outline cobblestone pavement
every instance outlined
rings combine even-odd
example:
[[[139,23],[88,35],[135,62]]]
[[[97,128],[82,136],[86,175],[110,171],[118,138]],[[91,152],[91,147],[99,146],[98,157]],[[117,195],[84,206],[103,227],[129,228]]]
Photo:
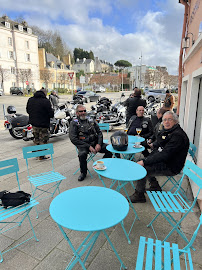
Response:
[[[72,252],[56,224],[50,216],[48,211],[42,212],[37,220],[35,211],[33,209],[30,214],[33,225],[39,241],[38,243],[33,239],[13,250],[5,254],[3,263],[0,263],[0,269],[5,270],[64,270],[72,256]],[[107,232],[119,255],[129,270],[135,269],[136,260],[139,241],[140,236],[155,238],[152,229],[146,226],[152,219],[155,215],[155,211],[148,198],[146,204],[135,204],[134,206],[141,221],[136,221],[130,236],[131,244],[129,245],[121,227],[120,224],[107,230]],[[71,143],[67,135],[50,139],[50,143],[54,144],[54,161],[56,170],[65,176],[66,178],[61,185],[61,192],[73,188],[81,186],[102,186],[101,182],[92,168],[92,163],[88,166],[94,178],[92,178],[88,175],[84,181],[78,183],[78,174],[73,175],[73,173],[78,167],[78,160],[75,148]],[[33,142],[27,142],[13,139],[6,130],[0,129],[1,160],[17,157],[19,164],[19,177],[22,190],[30,192],[30,186],[27,180],[27,174],[25,161],[22,155],[22,147],[27,146],[31,146]],[[86,263],[86,267],[90,270],[111,270],[120,269],[120,265],[110,246],[103,235],[100,236],[94,247]],[[17,243],[27,238],[31,233],[26,221],[24,225],[4,234],[0,238],[0,249],[4,250],[8,247]],[[198,219],[200,212],[197,205],[194,210],[185,220],[182,225],[183,230],[186,232],[189,239],[198,223]],[[192,256],[195,270],[202,270],[202,259],[201,255],[202,241],[202,231],[201,228],[194,244],[196,251],[192,252]],[[27,98],[19,97],[5,97],[4,100],[0,100],[2,106],[2,101],[7,105],[14,104],[19,112],[24,113]],[[6,176],[0,178],[0,190],[17,190],[17,183],[14,176]],[[163,218],[159,218],[155,224],[155,229],[161,240],[169,231],[170,227]],[[31,167],[33,172],[47,171],[51,161],[40,161],[33,159],[31,162]],[[87,234],[70,230],[65,230],[76,248]],[[178,243],[182,248],[185,242],[176,234],[172,234],[168,241]],[[131,210],[125,220],[124,225],[128,230],[134,216]],[[192,199],[189,184],[185,179],[184,187],[187,191],[188,198]],[[50,203],[50,199],[40,204],[40,209],[47,209]],[[127,186],[129,195],[133,192],[131,187]],[[81,269],[81,266],[77,263],[74,269]],[[103,156],[99,154],[95,157],[98,159]],[[180,219],[180,213],[175,218]],[[2,112],[0,112],[0,118],[2,119]],[[158,180],[162,182],[163,178]],[[165,189],[169,189],[168,185]],[[3,110],[1,105],[0,110]]]

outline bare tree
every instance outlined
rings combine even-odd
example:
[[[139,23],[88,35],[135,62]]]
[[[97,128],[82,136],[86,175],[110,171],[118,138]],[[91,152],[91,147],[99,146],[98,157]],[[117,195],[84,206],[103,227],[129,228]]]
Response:
[[[26,81],[30,82],[32,78],[32,73],[31,69],[17,69],[16,73],[17,77],[17,80],[23,84],[23,88],[24,90],[24,85]]]
[[[60,83],[60,84],[65,86],[65,84],[70,83],[70,79],[68,73],[66,72],[62,72],[60,73],[59,74],[58,79]]]
[[[4,90],[4,82],[8,80],[10,77],[10,70],[9,69],[5,69],[0,66],[0,80],[2,87],[3,92]]]
[[[54,77],[52,72],[48,70],[40,70],[40,79],[45,83],[46,87],[47,88],[48,88],[48,84],[52,82],[53,81],[53,77]]]

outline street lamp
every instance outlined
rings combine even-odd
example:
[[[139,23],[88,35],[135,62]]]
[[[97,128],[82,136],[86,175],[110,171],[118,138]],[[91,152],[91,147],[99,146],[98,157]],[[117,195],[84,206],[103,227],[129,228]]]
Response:
[[[139,88],[141,88],[142,74],[142,53],[141,51],[141,56],[138,58],[141,60],[140,69],[140,84]]]

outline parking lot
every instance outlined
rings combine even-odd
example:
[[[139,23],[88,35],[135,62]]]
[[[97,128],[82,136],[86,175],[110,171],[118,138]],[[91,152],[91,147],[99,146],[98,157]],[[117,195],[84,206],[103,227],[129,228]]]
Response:
[[[42,212],[37,220],[35,211],[32,210],[30,216],[39,242],[32,240],[5,254],[3,263],[0,264],[0,269],[5,270],[62,270],[66,268],[69,261],[73,255],[71,250],[61,233],[55,222],[51,218],[48,211]],[[130,235],[131,243],[129,246],[120,224],[107,230],[107,232],[119,255],[129,270],[135,269],[139,240],[140,236],[155,238],[152,229],[146,227],[155,215],[155,211],[147,196],[147,203],[143,204],[138,203],[134,205],[140,219],[136,221]],[[68,135],[64,136],[51,138],[49,143],[53,143],[54,149],[54,160],[55,170],[67,178],[61,183],[61,192],[73,188],[81,186],[102,186],[101,182],[97,175],[92,168],[92,163],[88,166],[93,176],[93,179],[88,175],[84,181],[78,183],[78,174],[73,175],[74,171],[78,168],[78,157],[74,146],[70,141]],[[27,175],[26,164],[22,154],[22,148],[25,146],[30,146],[34,143],[15,139],[11,137],[7,130],[3,129],[3,106],[14,105],[19,113],[25,113],[27,97],[11,96],[2,96],[0,99],[0,115],[1,125],[0,132],[1,160],[17,157],[20,169],[19,176],[22,191],[30,192],[30,186],[27,179]],[[120,264],[110,246],[102,234],[96,243],[86,263],[86,267],[90,270],[116,270],[120,269]],[[1,243],[0,248],[2,250],[27,238],[30,234],[30,229],[25,221],[25,226],[19,227],[1,236]],[[198,219],[200,212],[199,208],[196,206],[193,213],[188,216],[182,224],[183,231],[187,232],[189,239],[198,223]],[[202,270],[202,259],[201,255],[202,241],[202,230],[201,228],[194,244],[196,251],[192,252],[192,256],[195,270]],[[6,176],[0,178],[0,191],[5,190],[17,191],[17,183],[14,176]],[[32,158],[31,163],[31,172],[38,172],[47,171],[51,161],[40,161]],[[170,229],[170,227],[163,218],[159,218],[155,225],[155,229],[161,239]],[[71,230],[66,230],[68,236],[76,247],[86,237],[86,233],[79,232]],[[185,244],[178,234],[174,233],[168,241],[178,243],[182,248]],[[124,222],[127,231],[134,217],[133,212],[130,210]],[[117,93],[101,93],[101,96],[105,96],[115,100],[120,98],[121,92]],[[192,200],[192,196],[188,181],[184,181],[183,187],[187,192],[188,197]],[[41,209],[49,208],[50,200],[40,204]],[[60,96],[60,102],[70,100],[70,96]],[[131,186],[126,186],[130,195],[133,191]],[[78,270],[82,267],[77,263],[74,269]],[[102,158],[102,154],[97,154],[96,159]],[[86,106],[88,110],[93,103],[89,103]],[[179,219],[181,215],[176,213],[176,218]],[[131,92],[126,92],[127,98]],[[107,135],[104,131],[104,139]]]

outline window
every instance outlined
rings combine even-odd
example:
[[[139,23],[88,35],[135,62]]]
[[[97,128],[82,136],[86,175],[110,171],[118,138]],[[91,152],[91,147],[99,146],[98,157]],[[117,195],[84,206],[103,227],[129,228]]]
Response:
[[[12,46],[12,38],[10,37],[8,37],[8,45]]]
[[[15,67],[11,67],[11,74],[15,74]]]
[[[18,27],[19,31],[23,31],[23,26],[22,25],[18,25]]]
[[[14,59],[14,55],[13,51],[9,51],[8,54],[8,58],[10,59]]]
[[[10,23],[9,22],[5,22],[5,26],[6,28],[10,28]]]
[[[27,32],[30,34],[32,34],[32,29],[31,28],[27,28]]]
[[[25,48],[28,49],[29,49],[29,41],[25,41]]]
[[[32,61],[30,59],[30,54],[26,54],[26,61],[28,62]]]

